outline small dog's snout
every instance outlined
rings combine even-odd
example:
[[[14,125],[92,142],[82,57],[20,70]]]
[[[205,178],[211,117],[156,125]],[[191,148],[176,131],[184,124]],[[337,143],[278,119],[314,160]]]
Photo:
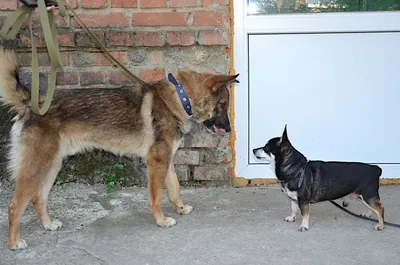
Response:
[[[256,155],[257,149],[253,149],[253,154]]]

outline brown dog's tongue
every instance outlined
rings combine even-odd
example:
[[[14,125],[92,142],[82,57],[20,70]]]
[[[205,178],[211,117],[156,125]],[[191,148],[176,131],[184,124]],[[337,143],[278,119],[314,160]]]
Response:
[[[219,132],[225,133],[226,131],[226,130],[222,128],[218,128],[214,125],[213,124],[214,131],[218,133]]]

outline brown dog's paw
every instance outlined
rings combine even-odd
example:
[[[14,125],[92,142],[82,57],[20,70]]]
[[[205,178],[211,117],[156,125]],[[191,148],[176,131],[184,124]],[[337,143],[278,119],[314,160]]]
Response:
[[[9,249],[13,251],[19,250],[23,250],[23,249],[27,248],[27,242],[26,244],[25,240],[21,239],[20,240],[18,243],[13,246],[9,246]]]
[[[161,227],[166,228],[171,227],[177,224],[176,220],[174,218],[168,217],[164,217],[163,219],[157,220],[157,225]]]
[[[190,214],[193,210],[193,206],[185,205],[181,208],[177,208],[177,213],[181,215],[186,215]]]
[[[308,228],[310,227],[306,226],[301,225],[298,230],[298,231],[302,232],[307,231],[310,229]]]
[[[50,224],[43,224],[45,229],[46,230],[51,231],[55,231],[61,228],[63,224],[61,221],[57,220],[53,220]]]
[[[384,225],[377,224],[374,228],[374,230],[379,231],[384,229]]]

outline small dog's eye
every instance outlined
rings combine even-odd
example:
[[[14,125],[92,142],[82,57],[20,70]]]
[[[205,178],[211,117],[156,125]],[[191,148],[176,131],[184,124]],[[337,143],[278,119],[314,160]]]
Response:
[[[226,107],[226,103],[220,103],[220,107],[223,109],[227,108]]]

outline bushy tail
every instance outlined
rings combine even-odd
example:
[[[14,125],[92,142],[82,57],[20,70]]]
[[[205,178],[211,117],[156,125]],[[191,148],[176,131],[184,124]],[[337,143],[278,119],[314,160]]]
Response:
[[[17,53],[13,50],[0,47],[0,101],[11,108],[15,110],[21,114],[26,110],[30,98],[30,94],[29,90],[19,83],[18,78],[19,65]]]

